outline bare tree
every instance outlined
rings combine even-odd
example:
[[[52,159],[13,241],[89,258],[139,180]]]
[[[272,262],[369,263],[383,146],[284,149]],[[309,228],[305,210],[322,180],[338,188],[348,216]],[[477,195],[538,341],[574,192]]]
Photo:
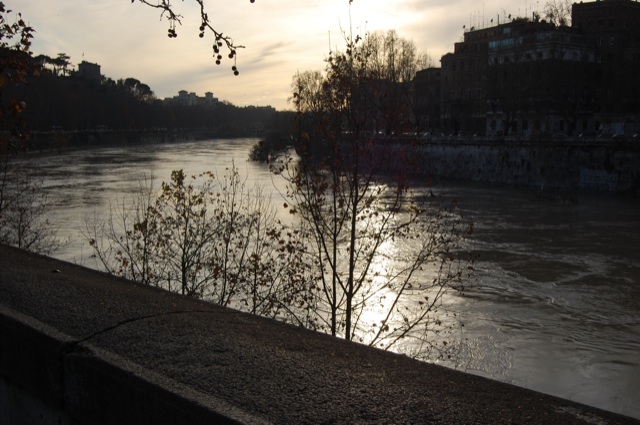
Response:
[[[159,261],[154,248],[157,229],[156,211],[154,207],[155,191],[152,179],[140,182],[138,191],[132,199],[123,198],[116,206],[112,206],[109,216],[103,221],[95,215],[91,220],[86,220],[83,235],[93,249],[94,257],[102,268],[109,273],[152,286],[163,286],[166,273],[166,264]]]
[[[544,18],[554,25],[561,26],[571,26],[572,1],[568,0],[549,0],[545,5],[543,10],[543,14]]]
[[[110,273],[223,305],[235,307],[256,314],[273,317],[309,327],[310,317],[310,306],[308,266],[303,264],[304,242],[298,231],[289,228],[277,220],[274,207],[262,194],[258,188],[247,189],[234,165],[221,176],[210,173],[190,177],[180,170],[172,172],[171,181],[165,182],[157,196],[151,182],[145,182],[133,199],[123,199],[104,223],[95,217],[86,223],[84,234],[93,249],[98,265]]]
[[[62,242],[57,236],[57,230],[47,218],[49,203],[46,193],[38,182],[34,182],[27,173],[13,168],[6,156],[4,161],[1,165],[0,174],[0,243],[8,244],[26,250],[47,255],[52,254],[62,246]]]
[[[394,30],[390,30],[385,33],[377,32],[365,36],[361,44],[355,47],[356,55],[364,57],[363,65],[364,71],[362,84],[368,85],[370,92],[367,101],[377,102],[373,107],[379,115],[375,121],[376,125],[375,131],[387,134],[404,132],[413,128],[413,112],[411,108],[412,98],[412,82],[416,73],[428,59],[428,55],[419,53],[413,41],[400,37]]]
[[[369,52],[379,53],[380,39],[365,40],[361,50],[358,39],[348,38],[345,52],[331,52],[325,73],[307,72],[294,77],[294,102],[300,118],[297,148],[301,158],[273,168],[288,180],[292,212],[298,217],[303,232],[309,239],[309,254],[314,265],[319,297],[317,313],[319,323],[332,334],[386,348],[396,347],[404,339],[415,338],[446,356],[446,341],[439,345],[427,338],[437,334],[445,324],[438,315],[449,292],[458,289],[464,275],[454,254],[460,235],[457,223],[441,210],[430,207],[410,189],[402,169],[410,166],[410,161],[403,161],[407,152],[387,139],[382,144],[370,130],[383,121],[395,118],[380,99],[385,86],[402,80],[402,56],[398,50],[395,33],[391,33],[385,38],[386,50],[378,57]],[[402,119],[403,108],[396,108],[396,119]],[[403,164],[397,168],[393,166],[396,158]]]

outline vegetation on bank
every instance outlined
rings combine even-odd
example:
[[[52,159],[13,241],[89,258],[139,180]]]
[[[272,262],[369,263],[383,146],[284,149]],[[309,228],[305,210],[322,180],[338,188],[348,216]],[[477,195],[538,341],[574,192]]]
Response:
[[[114,81],[107,78],[97,81],[84,78],[75,74],[67,75],[57,75],[52,72],[44,72],[37,77],[31,75],[24,84],[7,87],[5,92],[13,98],[20,98],[27,106],[23,115],[30,131],[106,131],[203,129],[218,137],[243,137],[254,136],[272,128],[282,125],[283,118],[273,108],[251,106],[239,107],[227,102],[221,102],[212,106],[168,104],[151,96],[142,97],[123,80]]]
[[[414,350],[404,352],[423,358],[451,358],[459,347],[459,319],[451,309],[452,297],[464,290],[469,269],[457,256],[467,223],[431,199],[416,196],[410,191],[379,182],[372,189],[361,186],[363,207],[354,211],[347,179],[335,195],[317,174],[313,183],[305,179],[290,180],[283,203],[290,220],[282,221],[282,207],[262,195],[260,186],[248,188],[233,165],[223,173],[189,176],[182,170],[173,171],[169,180],[156,189],[152,182],[143,182],[137,194],[114,205],[107,221],[89,220],[85,223],[84,235],[92,248],[99,268],[125,278],[190,296],[386,349],[397,349],[408,342]],[[293,164],[285,160],[282,173],[294,172]],[[357,228],[349,228],[352,215]]]
[[[27,105],[23,99],[14,97],[5,98],[7,87],[26,83],[30,77],[38,75],[39,69],[31,60],[30,49],[34,29],[27,25],[19,13],[14,21],[7,20],[12,11],[6,8],[4,2],[0,2],[0,178],[0,242],[10,244],[26,250],[50,254],[59,246],[60,242],[46,217],[47,203],[46,193],[40,189],[39,183],[33,181],[25,170],[17,169],[10,161],[17,148],[18,142],[26,137],[24,129],[24,114]]]

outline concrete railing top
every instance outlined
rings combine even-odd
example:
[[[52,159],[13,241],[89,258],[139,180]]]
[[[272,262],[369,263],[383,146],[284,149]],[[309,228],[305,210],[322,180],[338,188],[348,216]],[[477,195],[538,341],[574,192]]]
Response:
[[[551,396],[418,361],[310,331],[143,286],[74,265],[0,246],[0,378],[29,395],[71,424],[209,424],[213,423],[274,424],[493,424],[506,423],[583,424],[636,424],[640,421]]]

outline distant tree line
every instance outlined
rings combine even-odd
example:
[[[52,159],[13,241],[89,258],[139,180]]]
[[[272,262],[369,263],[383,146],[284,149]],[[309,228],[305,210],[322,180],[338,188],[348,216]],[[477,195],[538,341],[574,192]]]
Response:
[[[150,87],[134,78],[115,80],[104,77],[100,80],[85,79],[74,72],[65,71],[69,57],[61,53],[56,59],[38,56],[33,60],[43,65],[45,71],[28,79],[27,84],[8,86],[5,91],[12,97],[22,99],[27,106],[23,115],[30,131],[75,131],[110,130],[114,131],[173,129],[204,129],[211,137],[245,137],[259,135],[265,131],[281,125],[279,130],[288,133],[290,120],[286,119],[287,113],[277,113],[274,108],[253,106],[239,107],[227,102],[222,102],[212,106],[166,104],[155,97]]]

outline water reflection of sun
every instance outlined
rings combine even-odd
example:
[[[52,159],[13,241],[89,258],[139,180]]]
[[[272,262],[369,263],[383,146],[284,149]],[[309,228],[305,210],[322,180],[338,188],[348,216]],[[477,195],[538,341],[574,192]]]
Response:
[[[359,301],[361,304],[362,308],[358,316],[358,328],[368,331],[361,336],[363,343],[369,343],[381,326],[383,326],[395,299],[395,293],[392,289],[391,275],[394,269],[393,263],[393,259],[396,258],[397,249],[392,241],[385,241],[379,246],[379,251],[374,258],[370,270],[370,278],[365,283],[366,287],[364,288]]]
[[[400,334],[394,330],[407,329],[415,318],[423,317],[419,325],[414,328],[403,338],[399,339],[391,349],[419,355],[440,344],[437,349],[447,348],[458,337],[452,334],[458,320],[456,305],[460,302],[455,292],[449,293],[447,288],[439,285],[449,270],[442,270],[442,258],[435,254],[417,270],[411,271],[412,262],[420,248],[421,239],[435,236],[428,234],[422,234],[417,238],[409,239],[397,238],[382,242],[371,262],[368,278],[357,301],[360,308],[357,315],[358,340],[384,349]],[[439,300],[433,305],[429,304],[435,299]],[[378,223],[367,223],[375,227]],[[387,334],[390,338],[379,338]]]

